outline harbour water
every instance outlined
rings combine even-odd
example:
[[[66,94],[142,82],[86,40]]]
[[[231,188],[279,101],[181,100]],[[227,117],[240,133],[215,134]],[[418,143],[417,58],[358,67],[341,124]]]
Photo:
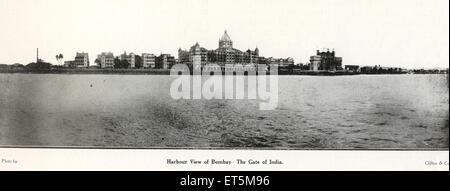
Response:
[[[260,100],[205,99],[195,100],[185,99],[175,100],[170,97],[169,89],[174,78],[166,75],[84,75],[36,74],[0,74],[0,146],[69,146],[98,147],[232,148],[307,149],[351,149],[355,148],[374,149],[449,149],[449,91],[447,75],[367,75],[345,76],[279,76],[278,107],[274,110],[258,110]]]

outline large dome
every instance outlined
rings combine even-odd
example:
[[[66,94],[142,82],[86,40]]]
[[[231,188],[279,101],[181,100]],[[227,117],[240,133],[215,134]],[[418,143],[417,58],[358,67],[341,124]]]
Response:
[[[233,43],[231,39],[228,35],[226,29],[224,33],[222,36],[219,41],[219,48],[222,48],[229,49],[233,47]]]
[[[227,33],[226,29],[225,31],[221,38],[220,37],[220,41],[233,41],[231,39]]]

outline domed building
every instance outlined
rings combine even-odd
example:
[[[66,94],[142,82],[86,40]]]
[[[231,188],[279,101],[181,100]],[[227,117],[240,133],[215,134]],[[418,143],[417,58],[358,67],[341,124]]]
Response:
[[[224,33],[222,36],[219,40],[219,48],[225,48],[225,49],[229,48],[233,48],[233,42],[227,33],[226,29]]]
[[[219,40],[219,45],[217,49],[213,50],[208,50],[202,47],[197,43],[188,50],[178,49],[179,63],[183,64],[187,64],[188,66],[192,66],[193,59],[194,55],[201,55],[201,63],[202,67],[207,64],[216,64],[223,67],[227,64],[241,64],[245,65],[250,64],[270,64],[264,57],[260,57],[259,50],[256,46],[255,50],[249,50],[243,51],[233,48],[233,42],[226,30],[225,30],[223,34]]]
[[[233,48],[233,42],[229,36],[226,30],[222,36],[219,40],[219,46],[216,50],[210,51],[208,53],[208,61],[223,66],[226,64],[258,64],[259,51],[256,47],[255,51],[250,50],[250,49],[244,52],[237,49]]]

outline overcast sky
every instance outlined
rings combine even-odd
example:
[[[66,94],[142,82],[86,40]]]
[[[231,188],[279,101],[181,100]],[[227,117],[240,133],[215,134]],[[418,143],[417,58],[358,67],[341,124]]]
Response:
[[[168,53],[177,56],[178,48],[187,49],[196,42],[208,49],[218,48],[218,41],[226,28],[234,43],[234,47],[241,50],[258,47],[262,56],[269,57],[293,57],[296,63],[307,62],[317,49],[334,48],[338,57],[343,56],[343,64],[396,66],[410,68],[449,67],[449,0],[222,0],[0,0],[0,63],[12,64],[16,62],[26,64],[35,60],[36,48],[39,47],[41,59],[56,64],[55,54],[62,53],[66,60],[73,59],[77,52],[88,52],[92,65],[96,55],[103,51],[111,51],[117,55],[124,51],[138,53],[146,52],[155,54]]]

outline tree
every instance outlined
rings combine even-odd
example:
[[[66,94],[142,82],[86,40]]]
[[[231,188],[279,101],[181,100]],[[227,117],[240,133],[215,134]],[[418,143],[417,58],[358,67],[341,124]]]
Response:
[[[61,54],[58,54],[55,56],[58,63],[58,65],[62,65],[62,63],[61,63],[63,58],[63,54],[59,53]]]
[[[131,64],[125,59],[123,60],[121,60],[121,64],[120,64],[122,68],[129,68]]]
[[[19,63],[15,63],[11,66],[17,68],[23,68],[24,66],[24,65]]]
[[[114,68],[129,68],[130,64],[127,60],[123,59],[125,60],[122,60],[117,57],[114,60]]]
[[[114,68],[120,68],[120,60],[117,56],[114,60]]]
[[[100,59],[96,58],[94,62],[94,64],[95,62],[100,69],[101,67],[101,63]]]
[[[143,61],[141,56],[137,55],[135,57],[135,67],[138,68],[142,68],[143,66]]]
[[[50,70],[52,65],[52,64],[44,62],[40,62],[36,63],[37,62],[33,62],[26,65],[26,68],[33,70]]]

